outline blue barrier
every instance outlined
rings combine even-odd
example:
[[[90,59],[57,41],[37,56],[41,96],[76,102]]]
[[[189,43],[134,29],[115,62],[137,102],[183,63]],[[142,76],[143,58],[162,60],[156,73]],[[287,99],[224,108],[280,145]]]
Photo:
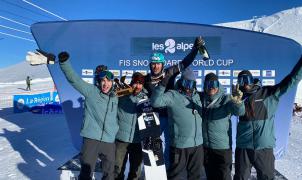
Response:
[[[19,113],[29,111],[35,113],[43,114],[58,113],[62,113],[62,108],[60,104],[60,101],[58,97],[58,93],[56,92],[48,92],[46,93],[39,94],[21,95],[15,95],[13,96],[14,106],[14,113]]]

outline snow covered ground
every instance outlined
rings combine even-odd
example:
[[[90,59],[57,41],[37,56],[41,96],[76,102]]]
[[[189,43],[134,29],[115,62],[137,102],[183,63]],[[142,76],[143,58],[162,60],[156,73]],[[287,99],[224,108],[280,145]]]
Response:
[[[300,117],[293,117],[293,119],[291,123],[290,132],[287,151],[285,155],[282,159],[278,160],[276,160],[276,169],[282,174],[290,180],[301,180],[302,178],[302,155],[301,157],[302,151],[302,145],[301,141],[302,135],[302,116]]]
[[[78,153],[73,147],[67,125],[63,114],[56,114],[42,115],[27,113],[13,114],[12,105],[12,95],[16,94],[39,93],[52,91],[54,86],[49,74],[45,66],[39,66],[31,67],[23,62],[15,66],[0,70],[0,168],[0,180],[4,179],[21,180],[19,179],[48,180],[59,179],[57,168]],[[259,31],[280,35],[291,38],[302,44],[302,7],[280,12],[268,17],[263,17],[245,21],[221,24],[221,25]],[[276,169],[290,180],[297,180],[302,179],[302,145],[301,141],[302,133],[302,119],[297,117],[292,120],[287,152],[282,159],[276,161]],[[31,92],[25,91],[25,77],[28,75],[34,79]],[[302,100],[302,83],[300,83],[297,93],[296,101]]]
[[[3,102],[0,111],[0,179],[12,179],[16,180],[25,179],[47,179],[51,180],[58,179],[59,175],[57,168],[74,156],[77,152],[71,143],[70,136],[65,118],[63,114],[49,114],[47,115],[33,114],[29,112],[25,113],[13,114],[13,109],[4,103]],[[32,92],[25,91],[25,83],[13,83],[10,85],[4,86],[0,85],[0,99],[4,99],[6,97],[10,97],[14,94],[24,94],[48,92],[53,89],[53,82],[47,78],[33,81]]]
[[[25,113],[13,114],[12,108],[2,108],[0,112],[0,179],[8,179],[15,180],[26,179],[41,180],[39,179],[50,180],[59,179],[59,172],[57,168],[77,154],[77,149],[76,151],[71,143],[69,131],[63,114],[51,114],[45,115],[33,114],[29,112]],[[290,180],[297,180],[302,179],[302,157],[300,156],[302,152],[302,145],[301,141],[302,133],[302,118],[295,117],[291,124],[291,132],[289,139],[288,150],[284,158],[276,161],[276,169]],[[19,87],[21,85],[13,85],[5,88],[1,88],[1,93],[7,93],[11,92],[16,93],[22,93],[25,91]],[[47,87],[51,87],[51,81],[47,85],[44,81],[35,83],[34,89],[38,90]]]
[[[14,179],[12,180],[34,179],[38,180],[45,179],[54,180],[59,178],[59,172],[57,168],[74,156],[77,152],[71,143],[70,137],[65,119],[63,114],[57,115],[39,115],[30,113],[14,114],[5,115],[4,113],[1,113],[0,118],[0,163],[0,179]]]

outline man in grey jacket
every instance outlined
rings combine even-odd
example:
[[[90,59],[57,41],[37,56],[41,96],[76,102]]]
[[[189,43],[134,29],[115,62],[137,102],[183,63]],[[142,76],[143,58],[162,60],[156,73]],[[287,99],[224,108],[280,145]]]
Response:
[[[183,59],[179,64],[174,65],[164,69],[165,60],[165,56],[161,53],[153,53],[150,57],[150,73],[148,73],[146,77],[144,86],[147,91],[150,97],[154,90],[162,80],[166,77],[167,81],[166,86],[166,91],[174,88],[174,82],[176,77],[181,71],[189,66],[194,60],[197,54],[199,49],[205,45],[204,40],[200,37],[196,37],[193,46],[191,50]],[[156,108],[155,111],[159,113],[161,130],[164,132],[164,144],[165,142],[164,151],[164,155],[166,167],[167,169],[169,166],[169,148],[170,144],[169,137],[169,127],[167,119],[167,113],[165,108]]]
[[[113,91],[113,74],[109,71],[103,71],[97,74],[95,78],[95,84],[90,84],[82,80],[73,70],[69,61],[69,54],[66,52],[62,52],[58,55],[59,59],[59,64],[69,83],[85,97],[84,121],[82,127],[80,135],[83,137],[83,143],[81,151],[81,169],[79,177],[80,180],[90,180],[94,171],[95,165],[98,157],[102,159],[103,180],[114,180],[115,146],[115,138],[118,130],[117,111],[118,100]]]
[[[116,152],[115,175],[115,180],[124,180],[124,173],[127,161],[129,156],[129,162],[130,166],[128,176],[128,180],[136,180],[140,178],[141,172],[141,166],[143,158],[142,150],[139,132],[138,123],[137,124],[138,117],[137,104],[140,100],[148,98],[146,90],[143,87],[145,78],[140,72],[135,72],[132,77],[131,83],[130,84],[133,89],[133,93],[130,95],[123,96],[119,98],[118,111],[118,116],[119,130],[116,137]]]
[[[185,170],[187,175],[187,179],[192,180],[200,179],[203,165],[203,150],[202,143],[203,145],[202,130],[202,118],[200,114],[202,114],[202,105],[199,96],[196,92],[196,80],[193,71],[188,68],[182,73],[180,80],[178,80],[176,90],[169,90],[165,93],[165,86],[168,82],[168,76],[161,81],[160,85],[156,87],[151,96],[151,105],[156,108],[165,107],[167,108],[169,127],[169,137],[171,142],[170,147],[170,165],[167,173],[168,179],[175,180],[181,179]]]
[[[205,156],[204,164],[207,177],[208,180],[231,180],[232,158],[232,140],[231,117],[232,115],[239,116],[244,115],[245,112],[244,103],[241,101],[242,93],[239,89],[235,89],[235,87],[232,95],[225,94],[222,85],[219,83],[217,74],[210,73],[205,76],[204,85],[204,92],[201,93],[201,101],[203,105],[203,111],[202,115],[203,121],[202,125],[203,129],[204,150]]]

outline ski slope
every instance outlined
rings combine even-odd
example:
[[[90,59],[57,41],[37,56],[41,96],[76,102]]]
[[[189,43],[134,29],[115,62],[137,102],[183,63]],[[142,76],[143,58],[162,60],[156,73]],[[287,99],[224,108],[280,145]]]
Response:
[[[302,7],[297,7],[291,9],[282,11],[274,14],[270,16],[256,17],[250,20],[241,21],[217,24],[217,25],[222,26],[248,30],[266,33],[286,37],[292,39],[296,41],[302,45]],[[302,105],[302,82],[300,82],[298,86],[295,102]],[[279,63],[285,63],[281,59]]]

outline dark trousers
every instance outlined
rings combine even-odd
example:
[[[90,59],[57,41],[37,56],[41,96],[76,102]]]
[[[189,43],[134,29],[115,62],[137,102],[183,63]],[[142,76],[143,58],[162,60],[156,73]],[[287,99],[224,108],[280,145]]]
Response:
[[[27,84],[26,90],[29,91],[27,90],[31,90],[31,85],[29,84]]]
[[[118,180],[123,180],[124,178],[124,172],[126,167],[127,159],[128,161],[128,156],[129,154],[130,170],[129,168],[128,180],[136,180],[140,178],[141,174],[141,166],[143,159],[141,143],[128,143],[116,140],[116,151],[115,172],[115,179]]]
[[[202,173],[202,169],[204,157],[204,153],[202,145],[199,146],[187,148],[180,148],[170,147],[170,166],[168,169],[167,175],[169,180],[177,180],[182,179],[184,172],[188,175],[186,179],[191,180],[196,180],[201,179]]]
[[[160,122],[161,134],[162,132],[161,138],[164,143],[164,157],[166,169],[168,169],[170,164],[169,156],[170,152],[168,151],[170,151],[169,128],[168,117],[164,116],[161,116],[160,118]]]
[[[230,149],[216,149],[204,148],[204,164],[206,175],[208,180],[231,180],[232,160],[232,150]]]
[[[274,168],[275,170],[274,163],[275,159],[272,148],[263,149],[259,150],[244,149],[236,148],[235,155],[235,173],[234,180],[247,180],[250,176],[252,165],[256,169],[257,175],[257,179],[260,180],[269,180],[274,179]]]
[[[102,142],[100,141],[87,138],[83,138],[83,145],[81,151],[81,159],[80,157],[81,165],[81,169],[79,177],[79,180],[91,180],[92,178],[92,174],[94,171],[96,162],[99,157],[101,160],[101,167],[103,175],[102,179],[105,180],[112,180],[114,179],[114,175],[115,149],[115,145],[114,143],[110,143]]]

